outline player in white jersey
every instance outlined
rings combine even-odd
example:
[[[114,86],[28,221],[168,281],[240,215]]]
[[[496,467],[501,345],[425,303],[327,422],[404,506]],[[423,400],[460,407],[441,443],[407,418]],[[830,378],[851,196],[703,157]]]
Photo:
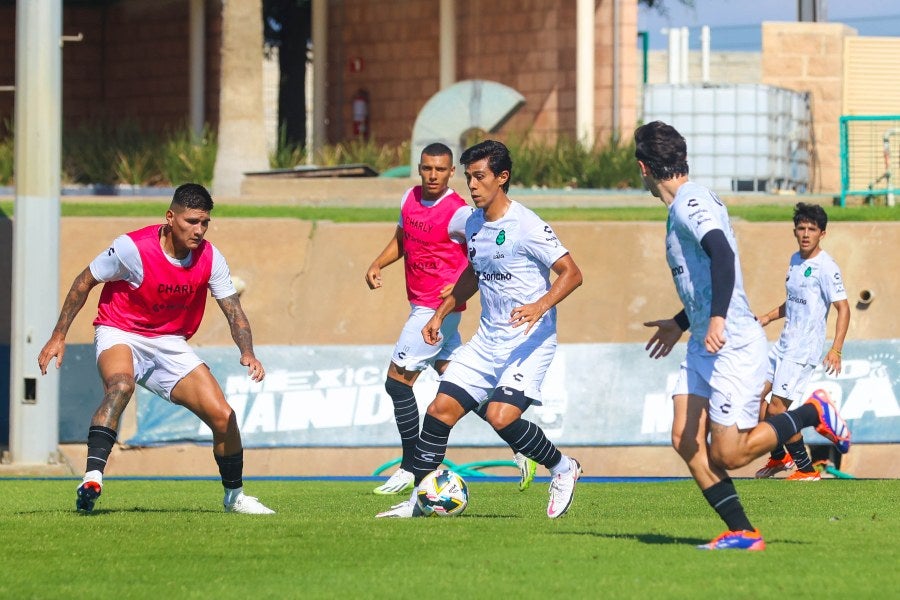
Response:
[[[681,365],[673,394],[674,415],[672,433],[672,445],[687,465],[707,501],[729,528],[701,549],[763,550],[766,545],[758,529],[751,526],[727,470],[743,466],[797,434],[804,427],[813,426],[845,453],[850,447],[850,432],[825,394],[815,394],[801,407],[758,423],[760,394],[764,384],[767,346],[763,331],[750,310],[744,290],[736,243],[725,207],[711,191],[689,181],[685,139],[671,126],[656,120],[635,130],[636,156],[644,184],[654,197],[658,197],[668,208],[666,256],[683,308],[674,318],[644,323],[657,329],[646,346],[655,360],[668,355],[685,330],[691,330],[686,359]]]
[[[757,318],[764,327],[776,319],[785,318],[785,324],[780,337],[769,353],[769,364],[761,409],[761,417],[776,415],[785,412],[793,402],[800,401],[815,369],[821,361],[827,374],[839,374],[841,370],[842,349],[850,321],[850,309],[840,270],[835,261],[820,246],[821,240],[825,237],[828,217],[822,206],[800,202],[794,207],[794,233],[799,250],[791,256],[785,283],[787,299],[780,305]],[[819,480],[820,476],[813,466],[801,436],[799,435],[773,450],[767,463],[755,475],[759,478],[766,478],[796,466],[796,471],[786,478],[792,480]],[[833,344],[823,358],[827,318],[832,304],[837,313]]]
[[[430,344],[440,343],[442,320],[458,305],[479,291],[482,308],[479,330],[453,358],[423,421],[413,464],[416,484],[444,461],[450,430],[466,413],[488,404],[483,414],[501,438],[514,449],[548,468],[552,477],[547,514],[551,519],[562,516],[569,509],[581,468],[577,461],[561,453],[538,426],[521,418],[528,406],[540,403],[540,386],[557,347],[555,306],[582,283],[582,274],[566,248],[561,244],[551,227],[528,209],[507,197],[512,163],[507,147],[490,139],[466,150],[461,158],[472,199],[477,209],[466,223],[469,264],[456,283],[451,296],[445,299],[421,333]],[[415,490],[411,499],[377,515],[381,517],[416,517]],[[550,283],[550,271],[557,275]]]
[[[388,479],[374,489],[374,494],[387,495],[402,493],[414,487],[412,466],[420,419],[413,386],[423,370],[430,366],[442,375],[451,357],[462,344],[458,329],[465,304],[458,307],[444,320],[441,343],[434,345],[426,343],[421,334],[422,329],[448,294],[467,263],[465,224],[473,209],[448,184],[454,172],[452,151],[443,143],[431,143],[423,149],[418,167],[421,184],[406,191],[402,199],[400,217],[393,236],[385,247],[367,269],[365,279],[369,288],[375,290],[382,287],[382,269],[403,258],[407,293],[411,309],[394,348],[386,376],[385,389],[392,401],[396,423],[401,440],[402,454],[400,465]],[[520,471],[520,490],[526,489],[534,478],[534,462],[517,453],[515,459]]]

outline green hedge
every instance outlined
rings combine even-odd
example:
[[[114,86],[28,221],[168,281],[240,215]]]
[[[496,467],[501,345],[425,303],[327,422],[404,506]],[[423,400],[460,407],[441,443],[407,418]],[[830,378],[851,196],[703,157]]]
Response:
[[[185,181],[194,181],[209,186],[212,180],[217,146],[216,134],[207,128],[198,138],[186,128],[162,133],[149,132],[133,122],[108,123],[97,121],[63,131],[61,180],[65,184],[85,184],[151,186],[172,186]],[[554,142],[546,142],[527,135],[512,135],[506,140],[514,161],[513,184],[529,187],[563,188],[568,187],[608,189],[641,188],[641,183],[633,156],[633,143],[619,144],[612,141],[588,149],[571,138],[560,138]],[[408,141],[398,145],[379,144],[376,140],[353,140],[323,147],[313,162],[321,167],[358,163],[367,164],[380,173],[408,166],[410,148]],[[307,156],[303,147],[287,144],[282,134],[278,148],[268,156],[271,168],[289,168],[306,163]],[[0,139],[0,185],[13,185],[14,140],[11,133]]]

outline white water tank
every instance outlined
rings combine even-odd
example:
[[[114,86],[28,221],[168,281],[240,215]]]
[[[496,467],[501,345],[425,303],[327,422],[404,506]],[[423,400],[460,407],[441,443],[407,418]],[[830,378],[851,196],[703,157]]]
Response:
[[[811,120],[808,94],[771,86],[756,84],[711,85],[707,84],[656,84],[646,86],[644,94],[644,122],[661,120],[675,127],[686,138],[691,179],[716,191],[745,191],[774,192],[782,190],[807,191],[810,181]]]

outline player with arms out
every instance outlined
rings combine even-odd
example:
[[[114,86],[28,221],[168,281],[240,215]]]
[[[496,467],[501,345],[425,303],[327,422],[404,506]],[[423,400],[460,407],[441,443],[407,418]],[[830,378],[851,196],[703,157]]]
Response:
[[[365,277],[368,287],[373,290],[382,287],[382,268],[404,258],[406,290],[411,309],[392,354],[384,388],[392,400],[396,424],[401,438],[402,454],[401,464],[385,483],[375,488],[374,493],[385,495],[402,493],[414,487],[412,466],[420,419],[413,387],[421,372],[430,365],[440,374],[444,372],[453,354],[462,344],[458,329],[465,303],[454,307],[442,323],[441,340],[436,345],[424,342],[421,331],[440,305],[467,264],[465,226],[472,209],[448,184],[454,173],[452,151],[444,143],[431,143],[423,149],[418,167],[421,184],[408,189],[401,201],[401,214],[394,235],[369,267]],[[520,490],[527,489],[534,477],[536,464],[518,453],[515,458],[520,471]]]
[[[208,288],[229,322],[231,334],[241,354],[240,361],[254,382],[262,381],[266,373],[254,353],[250,325],[243,310],[224,257],[205,237],[214,203],[208,191],[199,184],[188,183],[176,188],[163,225],[153,225],[119,236],[76,277],[64,301],[57,324],[37,359],[43,375],[54,357],[59,368],[64,361],[66,334],[94,286],[104,283],[94,323],[97,364],[105,394],[89,426],[86,473],[77,490],[76,509],[90,513],[102,491],[104,469],[115,442],[122,414],[134,391],[136,383],[164,399],[189,409],[212,430],[214,455],[225,491],[224,511],[259,515],[275,513],[253,497],[243,494],[243,448],[236,418],[213,374],[187,343],[202,322]]]
[[[466,223],[469,263],[454,286],[451,296],[446,297],[421,332],[428,343],[439,344],[444,319],[479,290],[482,309],[479,327],[473,338],[456,353],[443,375],[435,398],[429,405],[416,446],[413,468],[416,484],[443,462],[451,429],[465,414],[486,404],[483,414],[498,434],[512,448],[548,468],[552,477],[547,515],[553,519],[567,513],[582,468],[577,461],[561,453],[538,426],[522,418],[523,413],[531,404],[539,404],[541,383],[556,351],[556,305],[582,283],[582,273],[548,224],[531,211],[507,196],[512,166],[509,150],[500,142],[487,140],[467,149],[461,157],[469,189],[476,208]],[[418,517],[414,490],[411,498],[376,516],[380,517]],[[550,271],[557,275],[550,283]]]
[[[798,251],[791,256],[785,283],[787,301],[757,318],[763,327],[775,320],[785,318],[785,325],[778,340],[769,353],[769,364],[763,396],[761,418],[786,412],[792,403],[802,400],[804,391],[822,355],[826,338],[826,325],[830,306],[834,306],[837,316],[833,343],[822,361],[826,374],[837,375],[841,373],[842,349],[850,322],[850,309],[840,270],[835,260],[819,245],[826,234],[828,215],[821,206],[801,202],[795,206],[793,219]],[[799,434],[773,450],[767,463],[756,474],[756,478],[768,478],[795,465],[797,470],[786,478],[790,480],[812,481],[819,480],[820,476],[813,466],[803,441]]]
[[[671,126],[656,120],[635,130],[635,154],[645,187],[667,206],[666,257],[683,309],[673,318],[643,323],[656,329],[646,347],[654,360],[668,355],[685,330],[690,330],[686,359],[681,365],[673,393],[672,444],[689,469],[707,501],[729,528],[701,549],[763,550],[766,544],[760,532],[751,525],[727,470],[741,467],[794,437],[802,428],[812,426],[845,453],[850,447],[850,432],[827,396],[813,395],[799,409],[771,417],[759,424],[759,403],[767,369],[767,343],[762,328],[751,311],[744,289],[736,242],[726,208],[711,191],[688,180],[687,148],[684,138]]]

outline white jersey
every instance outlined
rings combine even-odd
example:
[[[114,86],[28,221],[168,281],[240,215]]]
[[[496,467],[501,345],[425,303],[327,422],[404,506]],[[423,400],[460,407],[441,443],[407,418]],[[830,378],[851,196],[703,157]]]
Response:
[[[125,280],[134,288],[139,287],[143,280],[143,264],[137,247],[130,236],[123,234],[115,239],[109,249],[105,250],[90,263],[91,274],[97,281],[104,282]],[[217,299],[226,298],[237,293],[230,276],[230,270],[224,257],[214,245],[210,244],[213,253],[209,286],[212,296]],[[175,266],[190,266],[194,254],[190,252],[185,259],[179,260],[164,253],[168,260]]]
[[[525,327],[513,327],[509,322],[513,308],[535,302],[550,289],[550,267],[568,251],[560,242],[550,226],[532,211],[513,200],[504,216],[495,221],[486,221],[482,209],[475,210],[466,223],[466,235],[468,242],[469,260],[477,276],[482,309],[479,332],[498,342],[508,341],[522,337]],[[556,307],[545,313],[532,330],[545,327],[556,333]]]
[[[711,262],[700,242],[707,233],[717,229],[723,232],[734,254],[735,282],[726,317],[725,337],[728,345],[734,348],[741,347],[765,335],[750,308],[744,288],[736,241],[726,208],[710,190],[693,182],[688,182],[680,186],[669,209],[667,224],[666,251],[667,259],[676,287],[689,319],[691,336],[689,344],[698,344],[702,352],[706,352],[704,342],[709,324],[712,297]]]
[[[466,221],[475,209],[471,205],[462,206],[454,213],[449,222],[447,233],[451,240],[457,243],[465,243],[465,227]],[[438,204],[445,197],[456,192],[449,187],[442,196],[435,200],[421,200],[422,205],[429,208]],[[400,205],[401,211],[401,215],[397,222],[398,227],[403,228],[402,208],[410,194],[412,187],[403,194]]]
[[[804,260],[798,252],[791,257],[786,279],[785,324],[776,346],[777,350],[786,358],[801,363],[819,363],[826,337],[826,323],[831,303],[847,299],[840,269],[832,258],[823,249],[815,257]]]

